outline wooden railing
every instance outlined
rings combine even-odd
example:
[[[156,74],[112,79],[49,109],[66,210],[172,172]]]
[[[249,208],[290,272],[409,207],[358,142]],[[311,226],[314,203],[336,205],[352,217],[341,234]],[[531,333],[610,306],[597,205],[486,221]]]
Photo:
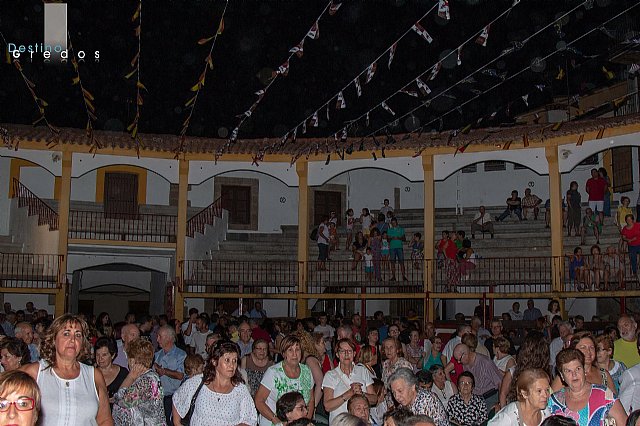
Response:
[[[177,216],[172,215],[138,214],[133,215],[128,213],[118,214],[111,213],[107,215],[100,211],[88,211],[70,210],[69,239],[85,239],[118,241],[139,242],[176,243]]]
[[[41,254],[13,253],[0,253],[0,288],[31,289],[55,289],[58,287],[60,271],[59,266],[63,255]]]
[[[190,218],[187,222],[187,228],[186,235],[193,238],[196,232],[204,234],[205,226],[208,225],[213,225],[215,218],[222,218],[223,211],[222,204],[222,197],[220,197]]]
[[[31,191],[17,179],[13,177],[12,184],[12,196],[18,198],[18,208],[28,207],[28,216],[38,215],[38,225],[48,225],[50,230],[57,230],[59,226],[59,217],[57,212]]]

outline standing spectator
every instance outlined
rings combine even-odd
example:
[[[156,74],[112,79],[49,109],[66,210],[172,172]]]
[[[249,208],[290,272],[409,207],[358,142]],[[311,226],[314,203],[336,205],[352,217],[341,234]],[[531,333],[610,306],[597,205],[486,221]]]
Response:
[[[549,345],[550,359],[550,365],[555,368],[555,362],[557,354],[564,348],[567,347],[568,340],[569,340],[573,331],[570,323],[566,321],[562,321],[557,325],[559,336],[553,339]]]
[[[498,222],[504,220],[508,215],[515,214],[519,220],[522,220],[522,216],[521,199],[518,195],[518,191],[514,190],[511,193],[511,197],[507,198],[506,202],[507,206],[504,212],[499,216],[494,219]]]
[[[164,398],[163,403],[165,416],[167,424],[171,424],[172,404],[172,399],[173,395],[177,390],[185,377],[185,360],[187,356],[186,352],[182,350],[175,345],[176,338],[175,329],[168,325],[164,325],[159,329],[157,338],[160,349],[155,353],[154,360],[154,368],[160,379],[164,393]]]
[[[607,217],[611,217],[611,191],[610,193],[611,182],[606,169],[604,167],[600,167],[598,170],[600,176],[607,184],[604,195],[603,214]]]
[[[456,334],[448,341],[443,350],[442,353],[445,357],[446,362],[448,362],[452,359],[454,350],[455,348],[461,341],[462,336],[466,334],[471,333],[471,327],[467,324],[459,324],[457,328]]]
[[[249,312],[249,318],[258,319],[262,319],[267,318],[267,314],[266,310],[263,309],[262,302],[258,301],[257,300],[254,304],[254,308]]]
[[[475,232],[479,231],[483,233],[486,232],[490,232],[492,238],[494,238],[494,227],[492,218],[490,214],[486,212],[485,206],[480,206],[478,213],[476,213],[473,220],[472,219],[471,228],[472,238],[475,238]]]
[[[409,244],[409,246],[411,249],[411,257],[413,264],[414,269],[421,269],[421,265],[424,257],[423,250],[424,252],[424,244],[421,240],[422,235],[418,232],[415,232],[412,239]]]
[[[392,217],[393,217],[394,209],[389,204],[389,199],[384,199],[383,203],[383,207],[380,208],[379,212],[380,214],[384,214],[385,220],[386,221],[388,217],[390,222],[390,217],[388,213],[392,213]]]
[[[113,325],[110,318],[109,314],[107,312],[103,312],[98,315],[95,325],[98,333],[98,337],[113,337]]]
[[[314,331],[316,333],[321,333],[323,336],[326,350],[330,357],[332,357],[332,339],[335,334],[335,330],[332,326],[328,324],[328,317],[326,312],[321,312],[318,317],[319,324],[315,326]]]
[[[30,354],[31,362],[35,362],[39,361],[40,357],[39,352],[37,346],[33,342],[34,336],[33,332],[33,328],[31,324],[27,322],[21,322],[16,325],[14,332],[15,332],[15,337],[23,341],[28,346]]]
[[[613,358],[617,361],[623,362],[628,368],[630,368],[640,363],[640,355],[637,348],[637,324],[633,317],[625,314],[622,314],[618,320],[617,325],[621,337],[614,342],[614,354]]]
[[[129,373],[114,396],[113,414],[114,426],[143,425],[165,426],[165,413],[163,407],[163,389],[158,374],[151,367],[154,355],[152,343],[140,337],[129,344]]]
[[[627,224],[625,219],[627,215],[633,215],[633,212],[630,206],[630,201],[629,197],[623,196],[620,199],[620,203],[617,210],[616,218],[615,222],[621,229]]]
[[[359,220],[361,224],[361,233],[362,231],[364,237],[367,238],[369,237],[371,227],[373,218],[371,216],[368,208],[363,208]]]
[[[117,356],[113,363],[122,367],[128,368],[127,350],[129,343],[136,339],[140,337],[140,332],[138,328],[135,324],[127,324],[122,327],[121,334],[121,339],[117,341]]]
[[[591,178],[586,181],[586,191],[589,195],[588,202],[589,200],[589,208],[600,217],[600,223],[604,223],[604,202],[605,194],[608,188],[608,184],[606,180],[602,178],[597,169],[591,169]]]
[[[106,337],[100,337],[96,342],[94,349],[96,367],[98,367],[103,375],[107,388],[109,399],[111,403],[114,396],[127,376],[129,371],[123,367],[113,364],[113,360],[115,359],[117,348],[115,341],[113,339]]]
[[[581,226],[580,222],[581,220],[581,195],[578,191],[578,184],[575,180],[570,183],[570,189],[566,192],[567,215],[567,228],[568,236],[570,236],[573,228],[575,231],[574,235],[578,236]]]
[[[621,230],[622,240],[627,243],[632,273],[637,276],[637,256],[640,252],[640,224],[635,221],[633,215],[627,215],[625,218],[626,226]]]
[[[395,263],[399,261],[403,281],[408,281],[405,271],[404,261],[403,242],[406,240],[404,228],[400,227],[396,218],[394,217],[391,221],[391,226],[387,232],[387,234],[390,240],[390,255],[392,264],[391,267],[392,276],[390,281],[396,281],[396,268]]]
[[[600,234],[601,236],[602,230],[603,222],[600,214],[595,213],[589,206],[585,211],[580,232],[581,236],[581,245],[585,245],[585,240],[586,234],[588,230],[592,231],[596,239],[596,244],[600,244],[599,239]]]
[[[523,220],[528,220],[528,212],[533,209],[534,216],[534,220],[537,220],[540,208],[538,207],[542,204],[542,200],[537,196],[531,193],[531,189],[527,188],[525,191],[525,195],[522,199],[522,212]]]
[[[238,347],[235,343],[228,341],[219,341],[211,350],[203,375],[198,375],[189,379],[182,384],[173,397],[173,414],[174,424],[180,424],[182,420],[190,409],[191,401],[194,400],[194,409],[190,424],[197,425],[217,426],[240,425],[254,426],[257,422],[256,407],[237,367],[240,354]]]
[[[524,311],[523,316],[523,320],[528,321],[534,321],[543,316],[541,312],[538,308],[536,308],[533,300],[529,299],[527,302],[527,309]]]
[[[346,235],[345,251],[350,250],[353,239],[353,231],[355,220],[353,208],[349,208],[346,212],[345,217],[346,225],[345,223]]]
[[[523,312],[520,311],[520,303],[515,301],[512,305],[512,309],[508,311],[509,315],[510,315],[512,320],[517,321],[523,320]]]
[[[328,224],[328,216],[322,216],[321,222],[318,227],[316,239],[319,251],[318,260],[318,270],[326,270],[326,261],[328,260],[329,252],[329,240],[330,234]]]
[[[208,316],[200,315],[195,322],[196,326],[192,328],[190,334],[186,334],[189,332],[189,328],[185,334],[185,336],[188,336],[188,343],[191,348],[192,353],[199,354],[206,360],[208,356],[206,350],[206,342],[209,331]]]

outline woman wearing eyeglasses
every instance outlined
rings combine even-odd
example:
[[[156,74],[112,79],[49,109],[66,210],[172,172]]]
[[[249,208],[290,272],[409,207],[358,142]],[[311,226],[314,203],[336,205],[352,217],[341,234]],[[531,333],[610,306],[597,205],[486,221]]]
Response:
[[[282,421],[281,425],[286,425],[297,420],[305,418],[308,412],[308,408],[302,394],[298,392],[288,392],[280,397],[276,404],[276,416]]]
[[[472,373],[468,371],[465,371],[458,376],[457,387],[460,392],[449,399],[446,411],[449,416],[450,422],[455,425],[468,426],[480,425],[488,419],[487,407],[485,401],[482,397],[473,394],[473,390],[475,386],[475,379]]]
[[[368,399],[370,403],[375,404],[377,399],[372,385],[373,381],[371,375],[367,369],[362,365],[354,363],[355,350],[355,344],[349,339],[340,339],[336,346],[336,351],[339,361],[338,366],[326,373],[322,383],[324,407],[329,413],[329,423],[332,424],[337,415],[348,411],[347,406],[347,402],[353,395],[364,395]]]
[[[34,426],[37,422],[40,410],[40,401],[41,395],[37,384],[34,379],[22,371],[17,370],[0,374],[0,424],[5,425],[30,426]]]

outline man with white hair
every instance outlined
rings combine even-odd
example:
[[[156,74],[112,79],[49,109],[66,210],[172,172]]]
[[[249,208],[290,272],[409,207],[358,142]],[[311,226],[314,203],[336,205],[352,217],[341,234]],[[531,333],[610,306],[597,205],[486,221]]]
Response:
[[[563,321],[558,324],[559,337],[553,339],[550,344],[550,364],[553,372],[555,369],[556,361],[556,357],[559,352],[566,346],[567,339],[571,336],[572,332],[572,328],[569,322]]]
[[[624,314],[620,316],[617,324],[621,337],[614,342],[614,359],[617,361],[622,362],[629,368],[630,368],[640,363],[640,355],[637,349],[637,324],[634,318],[628,315]]]
[[[466,324],[458,324],[456,335],[454,336],[448,341],[443,350],[442,353],[445,357],[447,362],[451,360],[455,348],[461,341],[462,336],[465,334],[471,333],[471,327]]]
[[[160,349],[155,353],[154,360],[154,368],[160,379],[164,392],[164,407],[167,424],[171,424],[172,402],[172,397],[174,393],[180,386],[185,375],[184,364],[187,355],[185,351],[175,346],[176,335],[174,327],[166,325],[159,328],[157,338]]]
[[[136,324],[131,323],[123,326],[121,332],[121,339],[117,341],[117,345],[118,353],[113,363],[127,369],[129,368],[128,362],[128,358],[126,352],[130,343],[140,337],[140,330]]]
[[[33,328],[31,324],[27,322],[21,322],[16,325],[14,330],[15,334],[15,337],[21,340],[28,346],[30,353],[31,362],[38,362],[40,358],[39,352],[37,346],[33,342],[34,337],[33,332]]]

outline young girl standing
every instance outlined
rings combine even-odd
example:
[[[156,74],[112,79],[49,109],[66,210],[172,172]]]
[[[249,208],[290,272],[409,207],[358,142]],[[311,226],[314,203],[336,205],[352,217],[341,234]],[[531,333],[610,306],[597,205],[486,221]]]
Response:
[[[362,211],[360,218],[360,222],[362,227],[362,232],[365,238],[368,238],[369,235],[372,222],[372,218],[371,216],[368,208],[363,208]]]
[[[382,269],[390,269],[390,248],[388,236],[386,232],[383,232],[381,238],[381,263]]]
[[[349,208],[346,212],[345,216],[346,228],[346,241],[345,250],[349,250],[353,241],[353,229],[355,220],[353,208]]]
[[[421,240],[421,233],[416,232],[413,237],[409,244],[412,251],[411,256],[413,263],[415,269],[420,269],[423,258],[424,243]]]

